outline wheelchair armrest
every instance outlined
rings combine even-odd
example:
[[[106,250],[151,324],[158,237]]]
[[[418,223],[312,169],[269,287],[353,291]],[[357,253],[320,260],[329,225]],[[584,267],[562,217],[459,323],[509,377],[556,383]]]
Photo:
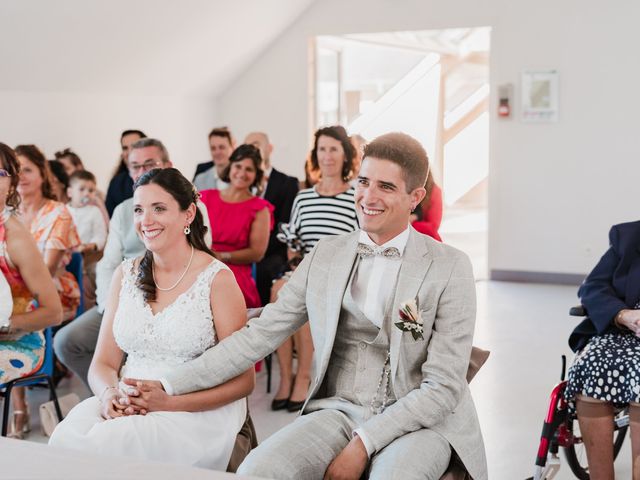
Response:
[[[569,314],[571,316],[583,317],[587,316],[587,312],[584,306],[580,305],[569,308]]]

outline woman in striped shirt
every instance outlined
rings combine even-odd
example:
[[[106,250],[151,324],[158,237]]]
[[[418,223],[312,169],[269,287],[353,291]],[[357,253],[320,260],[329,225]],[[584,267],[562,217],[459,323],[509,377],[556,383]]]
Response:
[[[354,190],[349,183],[352,172],[353,161],[356,153],[344,128],[340,126],[320,128],[315,134],[314,146],[310,156],[311,168],[320,171],[320,180],[314,187],[301,190],[294,200],[290,222],[280,226],[279,239],[288,244],[288,257],[291,265],[310,251],[320,239],[326,236],[354,232],[358,227],[354,201]],[[287,409],[295,412],[301,408],[306,397],[310,381],[310,371],[313,352],[313,346],[309,327],[307,323],[277,350],[280,369],[280,384],[272,404],[272,410]],[[292,371],[292,354],[294,341],[298,356],[298,367],[295,378]],[[278,291],[286,281],[285,277],[274,284],[271,301],[275,301]]]

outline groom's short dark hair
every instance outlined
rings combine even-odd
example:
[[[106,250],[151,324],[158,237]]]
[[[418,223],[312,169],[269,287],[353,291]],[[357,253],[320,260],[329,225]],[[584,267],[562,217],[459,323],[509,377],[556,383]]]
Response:
[[[376,138],[364,147],[363,160],[369,157],[373,157],[393,162],[400,166],[403,172],[408,193],[417,188],[424,187],[426,183],[429,170],[429,163],[427,153],[420,143],[415,139],[407,134],[396,132],[392,132],[380,136]]]

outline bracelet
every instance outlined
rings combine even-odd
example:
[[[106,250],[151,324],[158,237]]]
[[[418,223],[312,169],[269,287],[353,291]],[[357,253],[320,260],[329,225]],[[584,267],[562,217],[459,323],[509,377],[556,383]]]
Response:
[[[11,318],[8,318],[5,324],[1,326],[0,327],[0,334],[7,334],[12,333],[12,325]]]
[[[231,259],[231,253],[229,252],[221,252],[221,257],[223,261],[230,261]]]

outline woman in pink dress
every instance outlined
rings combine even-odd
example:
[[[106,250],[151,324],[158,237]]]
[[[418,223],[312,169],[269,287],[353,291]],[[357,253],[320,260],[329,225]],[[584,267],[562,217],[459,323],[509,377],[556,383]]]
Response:
[[[267,249],[270,231],[273,227],[273,206],[267,201],[252,193],[261,183],[263,172],[261,168],[262,161],[259,150],[255,146],[246,144],[240,146],[232,153],[229,164],[221,176],[222,180],[229,183],[229,187],[223,190],[205,190],[201,192],[201,199],[207,208],[212,230],[212,249],[217,258],[227,264],[234,274],[249,308],[256,308],[262,306],[256,284],[252,274],[252,265],[262,259]]]

